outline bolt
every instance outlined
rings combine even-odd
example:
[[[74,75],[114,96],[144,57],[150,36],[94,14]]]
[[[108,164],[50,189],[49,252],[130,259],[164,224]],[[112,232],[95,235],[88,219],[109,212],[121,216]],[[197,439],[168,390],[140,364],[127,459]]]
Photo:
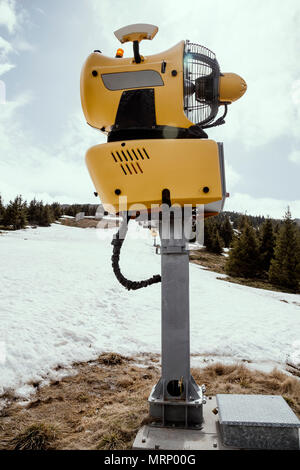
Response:
[[[213,445],[214,448],[217,448],[217,442],[214,442]]]
[[[142,443],[145,443],[146,441],[146,439],[144,437],[142,440]]]

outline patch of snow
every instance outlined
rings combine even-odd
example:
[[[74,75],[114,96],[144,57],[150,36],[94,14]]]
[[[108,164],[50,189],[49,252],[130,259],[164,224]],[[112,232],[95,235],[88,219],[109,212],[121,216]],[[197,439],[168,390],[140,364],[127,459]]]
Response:
[[[108,220],[121,221],[122,219],[121,217],[112,215],[105,215],[107,216],[103,216],[102,220]]]
[[[296,340],[292,345],[292,346],[291,350],[287,356],[287,360],[286,361],[287,363],[300,371],[300,340]]]
[[[5,360],[0,361],[0,394],[11,387],[24,397],[31,392],[31,387],[23,386],[32,381],[49,380],[63,374],[70,374],[72,362],[96,359],[99,354],[105,351],[112,351],[131,356],[144,352],[160,353],[160,284],[133,292],[129,292],[121,286],[115,278],[111,266],[111,239],[116,229],[79,229],[56,224],[49,227],[26,231],[27,240],[24,244],[24,230],[5,233],[0,240],[0,259],[3,267],[0,288],[0,341],[5,349]],[[300,337],[299,306],[299,296],[295,295],[257,289],[218,280],[222,275],[208,271],[198,265],[190,264],[191,352],[198,355],[230,358],[234,361],[249,360],[255,363],[271,363],[283,365],[293,345]],[[160,256],[156,255],[151,233],[132,221],[121,254],[121,267],[126,277],[135,280],[145,279],[160,272]]]
[[[15,396],[18,398],[22,399],[27,398],[34,394],[36,391],[36,390],[32,385],[26,384],[20,387],[15,390]]]

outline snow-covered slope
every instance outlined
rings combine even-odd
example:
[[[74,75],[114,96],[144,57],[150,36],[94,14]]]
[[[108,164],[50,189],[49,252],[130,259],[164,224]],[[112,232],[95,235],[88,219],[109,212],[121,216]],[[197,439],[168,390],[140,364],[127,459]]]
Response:
[[[48,228],[29,229],[0,235],[1,282],[0,287],[0,393],[9,387],[19,388],[29,380],[38,380],[50,373],[57,365],[68,366],[74,361],[88,360],[94,358],[103,351],[114,351],[132,355],[139,352],[160,352],[160,285],[156,285],[134,292],[127,292],[115,279],[111,267],[111,241],[113,230],[78,229],[55,224]],[[213,355],[261,362],[265,361],[283,363],[293,344],[300,336],[300,319],[299,296],[255,289],[215,279],[218,275],[191,264],[190,268],[191,294],[191,353]],[[160,272],[160,257],[155,255],[151,233],[131,221],[129,233],[122,250],[121,265],[125,275],[136,280],[141,279]]]

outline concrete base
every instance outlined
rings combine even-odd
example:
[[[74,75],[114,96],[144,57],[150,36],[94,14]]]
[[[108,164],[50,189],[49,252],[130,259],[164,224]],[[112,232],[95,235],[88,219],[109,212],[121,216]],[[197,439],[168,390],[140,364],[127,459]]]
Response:
[[[198,430],[190,429],[163,427],[152,425],[143,426],[139,431],[136,437],[132,449],[141,450],[225,450],[220,438],[220,433],[218,423],[218,417],[212,411],[216,406],[216,397],[209,397],[206,404],[203,407],[203,417],[204,419],[202,427]],[[228,446],[226,449],[230,449]]]
[[[285,401],[281,396],[261,395],[252,395],[218,394],[217,399],[220,426],[223,443],[232,446],[249,449],[267,449],[290,450],[299,450],[299,433],[300,421]]]
[[[281,450],[292,449],[299,450],[299,432],[300,422],[283,398],[279,396],[219,394],[215,397],[209,397],[203,408],[203,424],[199,430],[173,427],[162,427],[155,424],[144,426],[139,430],[133,445],[133,449],[140,450],[225,450],[252,449],[274,449]],[[212,412],[217,408],[218,414]]]

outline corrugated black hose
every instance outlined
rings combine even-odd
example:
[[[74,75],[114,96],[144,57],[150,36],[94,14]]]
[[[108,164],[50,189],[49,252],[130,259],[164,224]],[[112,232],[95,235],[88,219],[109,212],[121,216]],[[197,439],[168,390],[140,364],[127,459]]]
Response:
[[[113,245],[112,266],[115,275],[119,282],[128,290],[135,290],[149,286],[156,283],[161,282],[161,275],[155,275],[148,279],[140,281],[132,281],[125,278],[121,272],[119,264],[120,258],[120,252],[128,230],[128,225],[130,217],[127,213],[122,222],[118,231],[114,236],[111,244]]]

